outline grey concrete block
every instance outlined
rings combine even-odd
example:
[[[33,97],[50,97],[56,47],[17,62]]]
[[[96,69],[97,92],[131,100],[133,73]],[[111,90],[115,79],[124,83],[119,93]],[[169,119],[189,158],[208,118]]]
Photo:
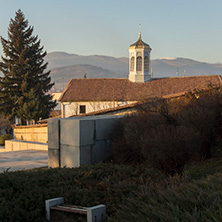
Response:
[[[46,217],[47,221],[50,221],[50,208],[54,206],[64,204],[64,198],[62,197],[58,197],[60,198],[56,198],[50,199],[45,201],[46,213]]]
[[[60,144],[67,145],[75,146],[79,146],[80,140],[80,133],[79,120],[77,119],[62,119],[60,123]]]
[[[103,161],[111,157],[112,155],[111,141],[110,140],[107,140],[103,141],[96,141],[95,145],[92,146],[92,162],[93,164],[96,163]]]
[[[78,149],[80,149],[80,165],[87,165],[92,164],[92,150],[91,146],[82,146]]]
[[[81,146],[85,146],[94,144],[94,140],[95,134],[94,136],[95,130],[95,121],[93,120],[87,119],[78,120],[80,121],[80,141],[79,145]]]
[[[48,148],[51,149],[59,149],[60,133],[60,119],[49,119],[48,122]]]
[[[60,124],[61,128],[60,137],[60,143],[64,145],[79,146],[84,146],[93,144],[94,140],[94,133],[95,125],[93,120],[87,119],[63,119]]]
[[[102,119],[99,119],[95,120],[96,124],[96,140],[105,140],[110,138],[110,133],[112,129],[113,125],[116,121],[117,120],[119,119],[117,118],[106,118]]]
[[[48,167],[54,168],[59,167],[60,167],[60,151],[57,149],[49,149],[48,152]]]
[[[75,167],[79,167],[80,165],[80,150],[79,146],[63,145],[64,144],[60,145],[60,155],[61,167],[71,167],[69,168]]]
[[[87,222],[104,222],[106,218],[106,206],[104,205],[98,205],[93,207],[87,208]]]

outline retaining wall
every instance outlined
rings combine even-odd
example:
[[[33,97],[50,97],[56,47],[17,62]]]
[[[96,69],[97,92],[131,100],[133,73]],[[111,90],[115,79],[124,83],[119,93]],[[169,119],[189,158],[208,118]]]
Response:
[[[112,153],[110,137],[110,133],[113,125],[117,119],[122,118],[122,116],[95,116],[91,117],[85,117],[61,119],[52,119],[48,120],[48,167],[78,167],[82,165],[94,164],[104,160],[112,156]]]
[[[19,126],[15,126],[13,127],[14,131],[15,138],[18,140],[30,141],[34,142],[47,143],[48,141],[48,131],[47,124],[40,124],[38,125]]]
[[[47,151],[48,149],[48,145],[47,143],[33,142],[29,141],[13,140],[6,140],[5,143],[5,149],[2,149],[2,152],[21,151],[19,150],[43,150]]]

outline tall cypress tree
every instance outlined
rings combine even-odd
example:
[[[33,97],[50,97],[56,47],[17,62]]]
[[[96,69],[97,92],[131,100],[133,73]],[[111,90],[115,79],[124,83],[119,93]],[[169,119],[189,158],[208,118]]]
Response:
[[[22,122],[33,120],[37,121],[41,118],[47,118],[50,111],[55,107],[56,103],[52,98],[49,91],[55,83],[51,83],[50,71],[45,72],[48,64],[43,62],[47,52],[43,52],[43,48],[40,44],[40,40],[38,40],[38,36],[33,36],[33,27],[28,26],[28,20],[25,20],[25,17],[21,10],[18,10],[14,19],[11,19],[8,30],[8,41],[1,36],[1,41],[5,57],[2,56],[2,62],[0,62],[0,70],[5,75],[0,80],[0,112],[10,120],[13,120],[16,116],[22,120]]]

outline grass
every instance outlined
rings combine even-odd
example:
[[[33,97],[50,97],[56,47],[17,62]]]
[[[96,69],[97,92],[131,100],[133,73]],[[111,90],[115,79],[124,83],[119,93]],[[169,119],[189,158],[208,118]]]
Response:
[[[93,206],[99,204],[105,204],[107,207],[107,221],[169,221],[222,221],[222,158],[217,158],[207,161],[192,165],[186,169],[183,176],[179,176],[169,177],[154,169],[147,168],[141,165],[118,165],[110,163],[104,163],[72,169],[65,168],[59,169],[48,169],[44,168],[36,170],[31,170],[15,172],[5,172],[0,175],[0,222],[18,221],[45,221],[45,208],[44,203],[46,199],[63,196],[65,200],[65,203],[83,206]],[[68,216],[62,216],[63,221],[84,221],[85,219],[78,216],[74,220]]]

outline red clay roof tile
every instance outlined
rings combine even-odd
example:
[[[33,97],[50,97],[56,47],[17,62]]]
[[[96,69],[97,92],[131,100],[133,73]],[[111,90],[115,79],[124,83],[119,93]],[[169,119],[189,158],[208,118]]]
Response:
[[[62,102],[89,101],[138,101],[142,99],[142,98],[158,96],[163,96],[181,93],[184,93],[192,91],[196,89],[200,90],[208,88],[210,84],[221,84],[221,76],[217,75],[209,75],[207,76],[200,76],[178,77],[166,78],[154,79],[148,82],[144,83],[135,83],[131,82],[127,79],[106,78],[90,79],[74,79],[70,80],[62,94],[59,100]]]

